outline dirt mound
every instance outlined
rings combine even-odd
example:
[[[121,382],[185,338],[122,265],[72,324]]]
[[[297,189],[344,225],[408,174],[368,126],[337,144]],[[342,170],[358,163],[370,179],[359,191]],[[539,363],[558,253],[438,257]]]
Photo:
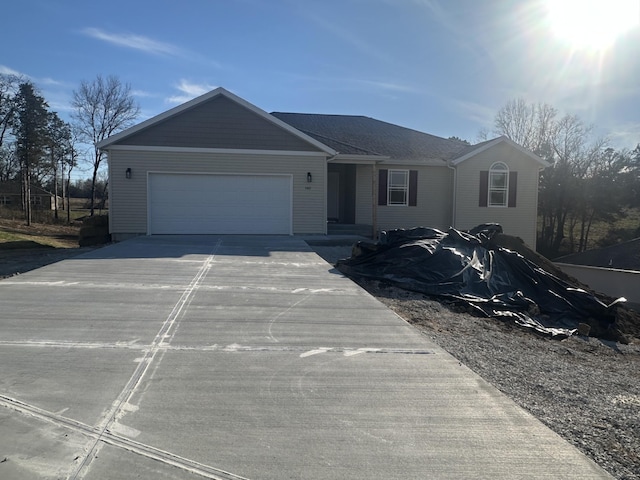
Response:
[[[561,339],[576,334],[624,343],[628,343],[631,337],[640,337],[640,314],[626,307],[621,301],[598,294],[563,272],[551,262],[530,249],[518,238],[503,234],[498,224],[484,224],[466,232],[451,228],[446,232],[427,227],[392,230],[383,233],[378,243],[360,242],[354,246],[351,257],[339,261],[335,266],[344,274],[358,278],[373,279],[389,283],[401,288],[461,304],[486,316],[513,323],[541,334]]]
[[[595,295],[605,303],[610,304],[614,302],[614,298],[595,292],[587,285],[580,282],[572,276],[568,275],[560,269],[552,262],[545,257],[532,250],[519,238],[500,233],[493,236],[488,242],[488,246],[492,248],[504,248],[515,251],[531,262],[550,273],[575,287],[584,289]],[[624,343],[635,338],[635,342],[640,342],[640,312],[627,306],[623,303],[619,303],[615,310],[615,324],[618,330],[623,336],[619,339]]]

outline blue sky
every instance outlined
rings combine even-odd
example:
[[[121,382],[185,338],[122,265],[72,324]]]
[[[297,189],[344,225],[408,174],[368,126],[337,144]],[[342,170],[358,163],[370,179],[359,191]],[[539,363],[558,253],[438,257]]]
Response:
[[[3,4],[0,56],[0,72],[28,75],[52,107],[68,120],[72,92],[82,81],[112,74],[131,85],[141,107],[141,121],[220,85],[266,111],[364,115],[444,137],[456,136],[475,142],[482,127],[490,130],[495,112],[509,100],[520,96],[531,102],[546,102],[597,127],[600,135],[608,135],[615,148],[634,148],[640,140],[640,0],[637,22],[634,13],[625,15],[632,23],[605,47],[586,46],[561,36],[548,13],[547,0],[240,0],[124,1],[94,2],[70,0],[19,0]],[[615,8],[616,0],[607,0],[608,9]]]

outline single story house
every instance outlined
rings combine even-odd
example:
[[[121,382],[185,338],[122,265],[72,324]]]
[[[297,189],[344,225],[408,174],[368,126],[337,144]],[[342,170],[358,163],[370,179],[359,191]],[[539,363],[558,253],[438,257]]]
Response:
[[[23,186],[21,182],[15,181],[8,181],[4,182],[0,182],[0,207],[4,207],[16,209],[21,209],[23,204]],[[33,208],[45,210],[55,210],[56,202],[56,195],[36,186],[31,186],[31,204]],[[62,198],[58,195],[58,207],[61,208],[62,204]]]
[[[614,269],[627,270],[640,272],[640,238],[636,238],[631,240],[608,246],[589,250],[564,256],[559,258],[554,259],[554,262],[577,265]]]
[[[488,221],[500,223],[505,232],[519,237],[535,248],[539,173],[548,163],[504,136],[472,146],[456,139],[446,139],[362,116],[266,112],[221,87],[112,136],[97,144],[107,154],[109,167],[110,231],[115,241],[138,235],[177,234],[326,234],[333,224],[366,225],[371,235],[382,230],[420,226],[467,229]]]

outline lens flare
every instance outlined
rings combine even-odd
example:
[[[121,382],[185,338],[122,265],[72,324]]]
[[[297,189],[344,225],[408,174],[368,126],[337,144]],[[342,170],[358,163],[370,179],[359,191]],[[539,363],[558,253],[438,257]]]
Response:
[[[603,50],[611,47],[620,36],[640,24],[640,0],[548,0],[546,4],[551,28],[557,36],[574,48],[583,48],[597,50]]]

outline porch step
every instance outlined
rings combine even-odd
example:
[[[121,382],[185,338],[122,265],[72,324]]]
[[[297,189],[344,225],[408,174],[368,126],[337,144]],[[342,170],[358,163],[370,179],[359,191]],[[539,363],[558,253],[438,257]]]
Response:
[[[365,237],[372,238],[372,234],[373,230],[371,225],[359,224],[345,224],[327,223],[327,235],[353,235]]]

